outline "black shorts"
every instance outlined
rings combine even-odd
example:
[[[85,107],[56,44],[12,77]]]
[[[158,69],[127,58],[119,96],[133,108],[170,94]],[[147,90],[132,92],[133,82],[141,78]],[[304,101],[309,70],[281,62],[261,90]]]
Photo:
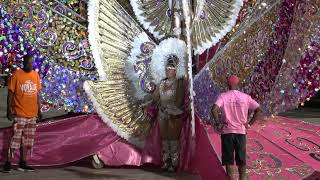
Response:
[[[236,160],[236,164],[237,166],[241,166],[246,165],[246,135],[242,134],[236,134],[230,133],[232,134],[223,134],[221,135],[222,153],[222,165],[234,165],[234,159]],[[235,159],[234,157],[235,154]]]

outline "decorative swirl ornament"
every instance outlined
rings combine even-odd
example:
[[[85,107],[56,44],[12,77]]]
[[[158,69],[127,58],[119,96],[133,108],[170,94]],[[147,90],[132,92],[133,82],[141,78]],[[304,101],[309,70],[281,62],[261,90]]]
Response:
[[[85,56],[84,58],[80,58],[80,67],[87,70],[93,70],[95,66],[94,64],[94,60],[93,60],[92,56]]]
[[[63,6],[59,4],[57,5],[56,5],[54,9],[62,14],[64,14],[64,16],[67,12],[67,9]]]
[[[152,61],[151,57],[153,52],[156,47],[155,43],[151,41],[145,33],[141,33],[141,34],[137,36],[134,40],[132,44],[132,49],[130,55],[127,62],[126,63],[126,67],[125,72],[127,77],[133,86],[134,97],[138,99],[139,100],[143,99],[145,95],[154,91],[155,89],[155,85],[152,81],[152,77],[150,73],[150,62]]]
[[[22,29],[25,31],[30,31],[33,25],[33,10],[30,4],[24,3],[20,4],[15,5],[13,9],[12,8],[12,13],[15,18],[22,19],[23,17],[23,20],[21,24]],[[24,17],[25,15],[25,19]]]
[[[282,171],[282,161],[276,156],[272,154],[266,153],[262,153],[258,155],[257,159],[254,160],[252,164],[253,165],[249,165],[248,168],[249,173],[252,172],[259,175],[265,175],[265,174],[274,176],[281,173]]]
[[[87,47],[88,41],[86,40],[84,40],[80,42],[78,46],[78,50],[76,52],[76,46],[74,42],[72,41],[65,42],[63,45],[63,53],[65,58],[74,60],[75,59],[79,59],[81,57],[86,55],[86,53],[85,48],[89,48]],[[72,51],[71,52],[71,53],[68,52]]]
[[[156,45],[154,43],[150,42],[146,42],[142,44],[141,44],[140,48],[141,52],[145,55],[151,55],[153,51],[153,49],[154,49]]]
[[[37,18],[39,22],[34,22],[37,28],[35,34],[36,40],[39,45],[46,47],[51,46],[56,42],[57,38],[57,33],[49,29],[45,30],[45,28],[48,28],[49,16],[43,9],[37,14]]]
[[[134,69],[136,73],[140,73],[139,78],[139,85],[142,90],[147,93],[152,93],[155,89],[156,85],[152,82],[152,79],[150,75],[149,69],[149,65],[151,61],[151,58],[146,58],[145,60],[139,61],[134,65]]]

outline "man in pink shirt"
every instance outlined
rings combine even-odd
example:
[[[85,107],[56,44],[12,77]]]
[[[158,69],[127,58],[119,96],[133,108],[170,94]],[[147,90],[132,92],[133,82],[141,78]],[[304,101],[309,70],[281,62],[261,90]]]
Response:
[[[214,120],[214,126],[222,131],[221,139],[222,147],[222,165],[225,165],[227,172],[229,180],[233,179],[232,165],[234,164],[234,154],[240,177],[240,180],[245,180],[246,164],[246,129],[250,127],[256,120],[261,111],[259,107],[259,104],[248,95],[237,90],[236,90],[240,81],[238,77],[233,75],[228,78],[229,91],[221,94],[218,98],[213,107],[212,112]],[[254,112],[253,118],[248,122],[248,115],[250,110]],[[221,109],[223,115],[221,120],[219,120],[219,109]]]

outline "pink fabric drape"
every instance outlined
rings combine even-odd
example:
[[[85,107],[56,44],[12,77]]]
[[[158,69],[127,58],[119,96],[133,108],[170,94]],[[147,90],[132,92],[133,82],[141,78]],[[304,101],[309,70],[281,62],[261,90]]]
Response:
[[[139,148],[122,139],[96,115],[85,115],[76,117],[38,124],[36,133],[35,142],[32,153],[28,158],[30,165],[37,166],[47,166],[62,165],[79,160],[92,155],[96,153],[106,165],[113,166],[124,166],[122,165],[139,166],[148,163],[158,166],[161,166],[161,149],[159,125],[156,121],[144,148]],[[185,119],[181,134],[181,151],[180,156],[179,171],[185,171],[191,173],[198,173],[204,177],[210,177],[203,180],[208,179],[211,177],[219,177],[223,176],[223,171],[212,148],[201,124],[199,119],[197,118],[196,130],[197,146],[195,146],[194,141],[190,135],[191,128],[189,119]],[[0,150],[1,154],[0,159],[1,164],[4,163],[7,150],[12,132],[12,128],[2,128],[0,131]],[[17,164],[19,157],[19,151],[16,149],[13,164]],[[214,169],[214,176],[210,175]]]
[[[98,154],[105,163],[112,166],[128,165],[139,166],[145,163],[159,164],[160,155],[156,151],[158,148],[156,142],[159,134],[155,127],[153,131],[154,136],[150,136],[148,147],[142,150],[128,143],[123,139],[121,138],[96,115],[86,115],[84,116],[74,117],[51,122],[47,122],[42,124],[38,124],[36,134],[34,146],[28,157],[29,165],[40,166],[46,166],[61,165],[76,161],[94,154]],[[0,162],[4,163],[12,132],[12,128],[2,128],[0,131],[0,153],[1,151]],[[19,155],[19,151],[16,149],[13,161],[14,165],[18,163]]]
[[[106,165],[115,166],[129,165],[134,166],[139,166],[148,163],[161,166],[161,149],[159,124],[156,121],[146,142],[146,146],[143,148],[136,147],[120,137],[96,115],[86,115],[76,117],[38,124],[35,137],[35,144],[28,158],[30,165],[37,166],[46,166],[61,165],[76,161],[94,154],[97,154]],[[0,131],[0,150],[1,154],[0,158],[0,162],[4,163],[12,132],[12,128],[2,128]],[[16,149],[13,161],[14,165],[18,163],[19,155],[19,151]],[[186,131],[184,136],[187,136],[189,126],[185,125],[184,131]],[[186,154],[191,151],[186,149],[188,144],[183,146]],[[182,163],[185,167],[182,169],[186,169],[186,163]],[[189,162],[186,158],[182,162]],[[184,157],[189,157],[189,155],[186,156],[182,155]],[[188,138],[180,138],[184,140]]]
[[[196,118],[196,122],[195,120],[196,130],[196,144],[194,153],[191,159],[186,159],[190,161],[189,166],[185,171],[195,174],[197,174],[201,176],[203,180],[213,180],[215,179],[224,180],[228,179],[226,173],[221,165],[219,158],[216,151],[215,147],[211,142],[210,136],[208,134],[206,130],[206,127],[197,115]]]
[[[156,122],[150,133],[150,134],[146,141],[144,148],[139,148],[129,143],[125,139],[121,139],[118,141],[112,143],[104,148],[99,150],[97,154],[102,161],[107,165],[112,166],[121,166],[126,165],[137,166],[141,166],[148,163],[159,166],[161,165],[161,143],[160,134],[159,123]]]

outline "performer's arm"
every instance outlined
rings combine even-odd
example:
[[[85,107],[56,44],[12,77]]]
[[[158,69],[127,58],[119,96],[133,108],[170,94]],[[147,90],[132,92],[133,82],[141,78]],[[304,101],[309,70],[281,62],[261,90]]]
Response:
[[[152,94],[153,95],[148,94],[150,95],[146,95],[142,101],[141,107],[144,112],[144,113],[148,114],[148,107],[152,105],[152,104],[156,104],[159,100],[160,98],[160,94],[159,89],[157,86],[155,90]]]
[[[9,81],[8,88],[7,105],[7,118],[11,121],[13,120],[14,116],[12,109],[12,102],[16,91],[17,77],[15,72],[10,78]]]
[[[213,120],[209,122],[211,122],[213,126],[216,131],[221,132],[225,124],[221,121],[219,119],[219,113],[220,107],[216,104],[215,104],[212,109],[211,114],[212,112]]]
[[[250,97],[249,98],[249,109],[254,110],[254,114],[252,119],[248,121],[247,125],[248,123],[251,127],[252,123],[253,125],[254,123],[260,115],[261,114],[261,110],[260,106],[255,100]]]
[[[254,114],[252,118],[248,123],[250,126],[253,125],[258,118],[259,116],[260,118],[261,110],[262,109],[258,108],[254,111]]]
[[[155,102],[159,101],[160,97],[160,92],[159,87],[158,85],[152,95],[152,99],[154,103]]]
[[[212,110],[211,112],[214,119],[214,124],[217,124],[215,125],[222,123],[220,122],[219,121],[219,109],[224,105],[224,101],[222,95],[220,95],[217,99],[213,107],[212,106]]]
[[[40,81],[40,77],[38,74],[37,78],[37,82],[38,94],[37,98],[38,110],[38,121],[42,121],[41,105],[40,100],[40,91],[42,90],[42,86]]]
[[[13,119],[12,104],[14,93],[10,90],[8,90],[7,103],[7,117],[11,122]]]
[[[189,87],[187,85],[187,80],[185,79],[178,79],[177,84],[176,95],[176,99],[175,103],[176,107],[182,110],[183,108],[184,110],[185,102],[185,92],[187,89],[185,88]]]
[[[42,120],[41,106],[40,99],[40,95],[39,94],[41,93],[38,93],[38,103],[37,101],[38,107],[38,122],[41,122]]]
[[[219,107],[215,104],[212,109],[211,111],[213,119],[213,123],[216,124],[218,123],[219,115]]]

